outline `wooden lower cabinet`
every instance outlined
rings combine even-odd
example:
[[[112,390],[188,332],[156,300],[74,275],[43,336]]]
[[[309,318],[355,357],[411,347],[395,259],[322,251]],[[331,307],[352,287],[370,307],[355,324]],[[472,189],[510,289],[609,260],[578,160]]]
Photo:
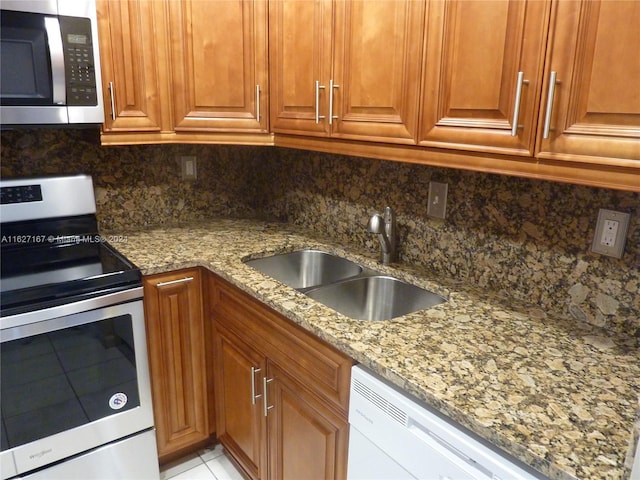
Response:
[[[218,429],[219,439],[244,470],[253,478],[265,478],[266,453],[265,444],[265,422],[262,410],[262,403],[257,401],[257,387],[258,377],[266,368],[264,355],[221,326],[217,326],[215,335],[216,361],[215,378],[217,395]]]
[[[348,393],[352,360],[236,288],[220,280],[213,294],[211,313],[214,318],[216,423],[219,439],[248,477],[256,479],[346,479],[348,438]]]
[[[304,387],[283,369],[270,363],[267,369],[268,381],[265,399],[268,403],[267,425],[269,450],[269,479],[337,479],[346,477],[348,433],[348,420],[343,416],[335,413],[312,395],[308,393]]]
[[[209,442],[212,428],[208,418],[209,404],[206,365],[206,352],[205,319],[203,312],[201,273],[199,269],[189,269],[144,277],[143,284],[149,360],[159,462],[164,463]]]

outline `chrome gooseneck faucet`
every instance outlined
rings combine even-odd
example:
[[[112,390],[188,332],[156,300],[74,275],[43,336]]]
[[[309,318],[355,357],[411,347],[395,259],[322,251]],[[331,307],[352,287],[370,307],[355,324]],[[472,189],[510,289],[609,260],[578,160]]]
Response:
[[[397,246],[396,223],[395,214],[391,208],[387,206],[384,211],[384,216],[376,213],[369,219],[367,226],[367,232],[378,235],[381,247],[381,263],[386,264],[394,262],[397,256]]]

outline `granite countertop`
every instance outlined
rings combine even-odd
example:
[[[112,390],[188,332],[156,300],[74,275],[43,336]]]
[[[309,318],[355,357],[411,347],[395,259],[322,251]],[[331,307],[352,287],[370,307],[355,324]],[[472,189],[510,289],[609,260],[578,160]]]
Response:
[[[222,219],[187,225],[114,232],[105,237],[147,275],[200,265],[229,281],[403,389],[553,479],[627,479],[640,425],[640,349],[636,341],[608,335],[597,328],[549,315],[537,308],[511,304],[504,298],[421,271],[398,265],[388,267],[378,264],[374,256],[348,250],[325,239],[317,238],[288,225],[251,220]],[[243,264],[244,260],[309,247],[324,249],[446,296],[449,302],[389,321],[367,322],[349,319]]]

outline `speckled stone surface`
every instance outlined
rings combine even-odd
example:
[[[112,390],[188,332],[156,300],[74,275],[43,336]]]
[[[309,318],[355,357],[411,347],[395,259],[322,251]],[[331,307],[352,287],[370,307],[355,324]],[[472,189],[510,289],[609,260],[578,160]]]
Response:
[[[85,173],[93,176],[100,228],[114,229],[199,221],[220,217],[273,218],[334,239],[339,245],[349,245],[356,251],[376,252],[379,242],[363,228],[372,213],[390,205],[398,216],[399,256],[403,263],[420,266],[517,300],[533,303],[548,312],[640,339],[640,194],[458,170],[274,147],[215,145],[148,145],[101,147],[97,129],[29,129],[0,132],[2,177],[64,173]],[[620,260],[589,252],[599,207],[631,214],[625,252]],[[447,215],[445,221],[427,216],[429,181],[448,183]],[[179,156],[196,155],[198,178],[195,182],[181,181]]]
[[[260,300],[376,372],[553,479],[622,479],[628,477],[640,416],[640,350],[636,339],[555,315],[549,315],[539,307],[505,303],[504,297],[422,270],[400,266],[386,267],[377,264],[375,255],[347,250],[329,239],[312,236],[309,231],[277,223],[221,219],[182,226],[110,231],[124,237],[113,245],[149,274],[202,265]],[[389,321],[365,322],[349,319],[243,264],[244,259],[295,250],[306,247],[322,248],[445,295],[449,302]]]

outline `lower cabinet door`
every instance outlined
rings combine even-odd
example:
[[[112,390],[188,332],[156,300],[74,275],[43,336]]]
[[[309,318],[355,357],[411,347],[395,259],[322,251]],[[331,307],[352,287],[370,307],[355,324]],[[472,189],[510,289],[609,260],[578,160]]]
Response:
[[[215,336],[216,366],[215,385],[218,438],[240,466],[254,479],[265,478],[264,469],[266,462],[265,421],[262,404],[263,379],[266,363],[263,356],[231,332],[217,324]]]
[[[144,277],[143,281],[149,357],[155,421],[157,433],[158,454],[161,463],[172,460],[176,456],[208,441],[209,435],[204,326],[200,272],[197,268]]]
[[[271,362],[268,368],[264,399],[266,403],[269,450],[269,478],[273,480],[278,479],[345,479],[347,463],[348,421],[328,408],[318,399],[312,395],[295,380]]]

